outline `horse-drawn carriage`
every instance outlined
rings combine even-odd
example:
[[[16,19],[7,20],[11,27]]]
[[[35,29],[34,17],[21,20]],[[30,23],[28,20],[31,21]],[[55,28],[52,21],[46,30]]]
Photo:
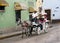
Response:
[[[44,22],[46,21],[42,18],[38,19],[35,19],[37,20],[32,22],[30,21],[27,22],[27,21],[22,22],[22,26],[21,24],[22,28],[22,34],[24,29],[25,30],[25,34],[28,36],[32,34],[32,32],[34,32],[39,35],[41,32],[42,31],[47,32],[48,27],[48,23],[46,22]],[[23,34],[22,35],[23,37]]]

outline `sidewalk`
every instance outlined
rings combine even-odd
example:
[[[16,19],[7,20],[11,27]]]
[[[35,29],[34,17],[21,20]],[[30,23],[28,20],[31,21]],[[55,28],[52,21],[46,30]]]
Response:
[[[19,32],[14,32],[6,34],[4,34],[0,35],[0,39],[2,39],[14,36],[21,35],[22,33],[22,31],[17,31]],[[50,30],[51,27],[50,26],[48,30]],[[53,24],[49,25],[52,26],[52,25]]]

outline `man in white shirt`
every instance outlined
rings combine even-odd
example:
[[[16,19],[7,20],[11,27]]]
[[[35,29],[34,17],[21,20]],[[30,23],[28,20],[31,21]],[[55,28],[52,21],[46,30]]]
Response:
[[[36,24],[38,14],[37,11],[34,11],[32,15],[32,25],[37,25]],[[30,34],[32,34],[33,26],[32,26],[30,32]]]
[[[37,11],[34,11],[32,15],[32,22],[36,22],[37,20],[38,15]]]
[[[38,16],[37,11],[34,11],[32,15],[32,18],[34,18]]]

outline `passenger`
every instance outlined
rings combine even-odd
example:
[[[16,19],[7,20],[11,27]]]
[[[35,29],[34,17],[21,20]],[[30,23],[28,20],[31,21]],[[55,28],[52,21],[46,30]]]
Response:
[[[32,26],[34,22],[36,23],[37,22],[37,18],[38,14],[37,11],[34,11],[32,15],[32,24],[31,22]],[[32,27],[31,25],[30,34],[32,34],[33,29],[33,25]]]

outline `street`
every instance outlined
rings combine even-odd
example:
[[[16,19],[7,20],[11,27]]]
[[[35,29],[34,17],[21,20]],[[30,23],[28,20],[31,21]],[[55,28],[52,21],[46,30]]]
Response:
[[[48,32],[47,33],[43,33],[43,32],[39,35],[32,36],[27,38],[26,35],[22,40],[21,35],[8,38],[0,40],[0,43],[60,43],[60,24],[59,23],[57,24],[53,24],[53,27],[48,29]]]
[[[60,0],[0,0],[0,43],[60,43]]]

